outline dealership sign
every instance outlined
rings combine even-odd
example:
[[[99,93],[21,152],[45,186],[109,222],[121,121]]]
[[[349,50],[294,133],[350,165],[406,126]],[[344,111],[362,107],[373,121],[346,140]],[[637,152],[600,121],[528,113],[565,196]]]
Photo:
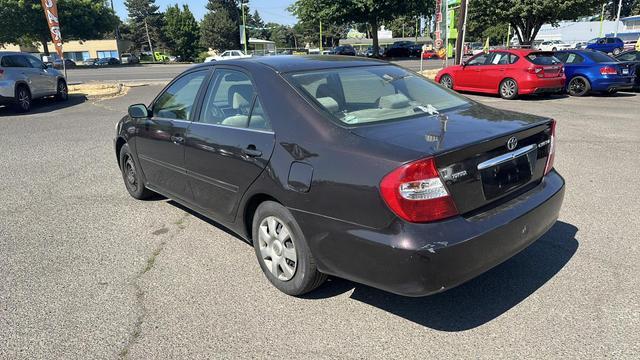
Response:
[[[436,0],[436,10],[437,8],[436,17],[435,39],[434,44],[436,49],[440,49],[443,45],[443,41],[441,35],[442,10],[442,0]]]
[[[62,43],[62,39],[58,17],[58,12],[57,7],[56,0],[41,0],[42,5],[51,35],[54,46],[56,51],[61,59],[63,58]]]

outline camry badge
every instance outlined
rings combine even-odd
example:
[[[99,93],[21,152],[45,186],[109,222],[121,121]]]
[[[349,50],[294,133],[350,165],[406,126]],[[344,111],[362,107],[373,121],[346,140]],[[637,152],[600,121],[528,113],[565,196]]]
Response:
[[[513,150],[517,147],[518,141],[516,137],[511,137],[507,142],[506,147],[507,145],[508,150]]]

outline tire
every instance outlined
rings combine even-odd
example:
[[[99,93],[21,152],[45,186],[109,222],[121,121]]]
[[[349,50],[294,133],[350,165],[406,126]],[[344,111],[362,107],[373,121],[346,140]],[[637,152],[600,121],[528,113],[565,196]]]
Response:
[[[617,48],[613,50],[613,55],[615,56],[619,55],[622,51],[620,48]]]
[[[14,108],[16,112],[22,113],[26,113],[31,110],[32,102],[32,97],[29,88],[25,85],[18,85],[15,92],[15,97]]]
[[[499,89],[499,93],[502,98],[508,100],[512,100],[518,97],[518,87],[517,82],[513,79],[508,78],[503,80],[500,84]]]
[[[440,78],[440,84],[446,88],[451,89],[453,89],[453,80],[451,76],[446,74]]]
[[[65,80],[61,79],[59,79],[57,85],[57,89],[55,97],[57,101],[67,101],[68,99],[68,88]]]
[[[567,91],[569,95],[578,97],[586,95],[590,90],[590,85],[589,81],[585,78],[581,76],[577,76],[572,78],[567,87]]]
[[[299,296],[318,288],[328,277],[317,270],[315,259],[312,255],[305,238],[299,226],[289,211],[277,202],[265,201],[257,208],[253,217],[252,230],[252,236],[254,248],[260,266],[267,279],[277,288],[286,294],[293,296]]]
[[[554,47],[552,49],[553,52],[557,51],[557,49],[558,48]]]
[[[147,199],[155,195],[155,193],[145,187],[139,168],[133,157],[127,143],[121,147],[119,156],[121,173],[127,190],[132,197],[139,200]]]

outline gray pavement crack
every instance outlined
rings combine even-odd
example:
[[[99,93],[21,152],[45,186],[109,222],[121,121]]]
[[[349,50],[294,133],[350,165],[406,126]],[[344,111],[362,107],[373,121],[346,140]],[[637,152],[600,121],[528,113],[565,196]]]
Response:
[[[132,346],[136,344],[142,332],[142,328],[147,316],[147,308],[145,302],[146,293],[141,283],[142,278],[155,267],[157,258],[163,251],[168,242],[174,239],[180,232],[186,228],[184,224],[186,220],[191,214],[185,213],[177,220],[172,224],[176,226],[177,230],[173,233],[167,239],[163,239],[154,249],[151,254],[146,260],[144,268],[133,277],[130,284],[133,288],[135,293],[136,305],[138,309],[138,315],[134,323],[133,327],[124,346],[119,353],[119,359],[126,359]],[[154,235],[160,235],[168,232],[165,226],[153,232]]]

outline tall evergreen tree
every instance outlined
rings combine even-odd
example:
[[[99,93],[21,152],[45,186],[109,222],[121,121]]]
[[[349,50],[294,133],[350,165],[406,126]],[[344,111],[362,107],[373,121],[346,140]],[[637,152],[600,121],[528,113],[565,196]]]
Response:
[[[200,30],[200,43],[203,48],[211,48],[219,50],[236,49],[240,49],[240,37],[239,26],[241,23],[240,14],[239,1],[235,0],[209,0],[206,7],[209,11],[205,15],[201,23]]]
[[[184,60],[193,60],[198,52],[199,26],[188,6],[184,4],[182,10],[177,4],[168,8],[165,13],[165,24],[163,29],[167,44],[173,51],[173,55],[179,55]]]
[[[133,49],[141,50],[149,50],[149,40],[147,37],[147,28],[152,45],[154,49],[165,46],[161,30],[163,25],[163,15],[159,10],[159,6],[155,5],[155,0],[124,0],[128,11],[130,33],[127,35],[127,39],[131,41]]]

